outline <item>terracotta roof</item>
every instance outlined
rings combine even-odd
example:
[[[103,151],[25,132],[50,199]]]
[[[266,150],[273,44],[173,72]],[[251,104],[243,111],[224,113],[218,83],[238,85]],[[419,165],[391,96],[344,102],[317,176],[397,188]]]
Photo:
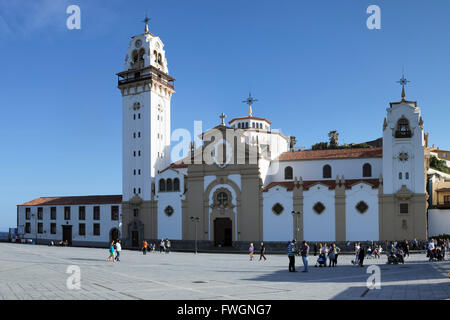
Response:
[[[379,187],[380,183],[379,179],[350,179],[345,181],[345,188],[350,190],[353,185],[363,182],[371,185],[375,189]],[[304,190],[308,190],[311,187],[317,184],[327,185],[329,189],[335,189],[336,185],[336,180],[304,180],[303,183]],[[284,181],[282,182],[273,182],[266,186],[263,190],[265,192],[272,188],[276,186],[280,186],[286,188],[288,192],[294,189],[295,181]],[[299,186],[299,182],[297,182],[297,186]]]
[[[174,169],[187,168],[188,166],[188,164],[186,164],[181,160],[180,160],[171,164],[167,167],[159,172],[160,173],[164,172],[169,169]]]
[[[382,158],[382,148],[356,148],[354,149],[342,149],[320,150],[289,151],[281,154],[278,158],[279,161],[311,160],[328,159],[336,159],[359,158]]]
[[[65,205],[82,205],[105,204],[122,204],[122,195],[95,195],[93,196],[78,196],[56,197],[41,197],[25,203],[17,205],[20,206],[32,206]]]
[[[270,124],[272,124],[272,122],[264,118],[257,117],[251,116],[245,116],[247,117],[234,118],[228,122],[230,124],[235,121],[238,120],[251,119],[255,120],[259,120],[264,121]]]

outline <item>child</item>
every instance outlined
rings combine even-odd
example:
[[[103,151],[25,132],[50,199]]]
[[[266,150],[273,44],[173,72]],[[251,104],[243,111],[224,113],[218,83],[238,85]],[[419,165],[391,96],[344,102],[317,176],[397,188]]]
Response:
[[[107,261],[111,261],[111,259],[114,263],[115,262],[114,253],[114,242],[111,242],[110,248],[109,250],[110,254],[108,258],[107,257]]]
[[[249,249],[250,261],[254,260],[253,259],[254,248],[253,243],[251,243]]]

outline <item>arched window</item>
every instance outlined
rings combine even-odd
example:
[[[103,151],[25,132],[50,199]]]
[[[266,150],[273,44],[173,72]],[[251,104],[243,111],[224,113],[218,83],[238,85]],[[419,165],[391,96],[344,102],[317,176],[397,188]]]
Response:
[[[180,180],[177,178],[175,178],[173,184],[174,184],[173,188],[174,186],[174,191],[180,191]]]
[[[166,191],[166,184],[164,179],[160,179],[159,182],[159,192],[163,192]]]
[[[397,122],[397,126],[395,135],[397,139],[398,138],[410,138],[411,136],[411,132],[409,122],[407,118],[403,117],[401,117]]]
[[[285,168],[284,173],[284,178],[287,180],[293,179],[293,168],[289,166]]]
[[[323,166],[323,178],[331,178],[332,174],[332,170],[331,166],[327,164],[328,165]]]
[[[173,191],[172,184],[172,179],[168,178],[170,179],[167,179],[166,183],[167,185],[167,191]]]
[[[238,123],[238,128],[241,128],[241,123]]]
[[[372,168],[370,164],[369,163],[365,163],[363,166],[363,177],[371,177],[372,175]]]
[[[160,64],[162,64],[162,58],[161,54],[158,54],[158,61],[156,61]]]

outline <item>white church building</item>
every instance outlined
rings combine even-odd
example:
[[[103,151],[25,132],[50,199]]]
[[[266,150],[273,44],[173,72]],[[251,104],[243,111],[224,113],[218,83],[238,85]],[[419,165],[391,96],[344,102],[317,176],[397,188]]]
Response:
[[[320,150],[296,150],[294,137],[285,136],[277,130],[273,130],[270,119],[253,116],[251,96],[247,101],[249,105],[248,114],[236,117],[226,123],[224,113],[218,126],[200,134],[197,143],[189,142],[182,159],[172,163],[170,159],[171,149],[171,97],[175,93],[174,78],[170,76],[163,43],[160,38],[150,33],[147,24],[144,33],[132,37],[129,42],[123,71],[118,73],[118,87],[122,95],[123,150],[122,195],[39,198],[17,206],[18,224],[24,231],[24,237],[44,242],[53,239],[66,240],[79,245],[102,245],[119,236],[126,247],[139,247],[143,240],[155,241],[162,238],[191,241],[197,239],[212,245],[229,246],[242,242],[285,241],[294,238],[310,241],[361,241],[372,240],[427,239],[427,209],[426,176],[428,160],[423,121],[416,102],[406,100],[404,88],[400,101],[391,103],[386,109],[386,118],[380,120],[380,145],[364,148],[343,148]]]

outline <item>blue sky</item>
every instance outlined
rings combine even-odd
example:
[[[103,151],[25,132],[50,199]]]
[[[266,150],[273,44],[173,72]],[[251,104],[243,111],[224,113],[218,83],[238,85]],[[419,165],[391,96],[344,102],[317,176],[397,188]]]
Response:
[[[170,74],[176,78],[176,93],[172,100],[172,129],[185,128],[193,130],[193,120],[203,120],[205,129],[217,125],[222,111],[230,118],[246,115],[247,107],[243,102],[250,89],[259,102],[253,106],[253,115],[269,118],[284,134],[297,136],[297,146],[309,147],[316,142],[327,140],[327,131],[336,130],[340,133],[340,142],[362,142],[380,137],[385,110],[389,102],[399,100],[401,89],[396,82],[402,75],[402,67],[411,83],[406,88],[407,99],[418,101],[431,142],[442,149],[450,149],[449,131],[450,37],[448,22],[450,1],[434,0],[432,4],[417,0],[379,1],[350,0],[306,1],[240,1],[182,0],[152,1],[0,0],[0,55],[2,75],[0,79],[0,232],[16,225],[16,205],[40,196],[106,194],[121,194],[121,99],[115,74],[122,70],[129,38],[144,31],[142,21],[147,11],[151,19],[150,30],[164,41]],[[67,30],[66,25],[66,9],[71,3],[81,7],[81,30]],[[370,30],[366,28],[367,6],[377,4],[381,9],[381,30]]]

